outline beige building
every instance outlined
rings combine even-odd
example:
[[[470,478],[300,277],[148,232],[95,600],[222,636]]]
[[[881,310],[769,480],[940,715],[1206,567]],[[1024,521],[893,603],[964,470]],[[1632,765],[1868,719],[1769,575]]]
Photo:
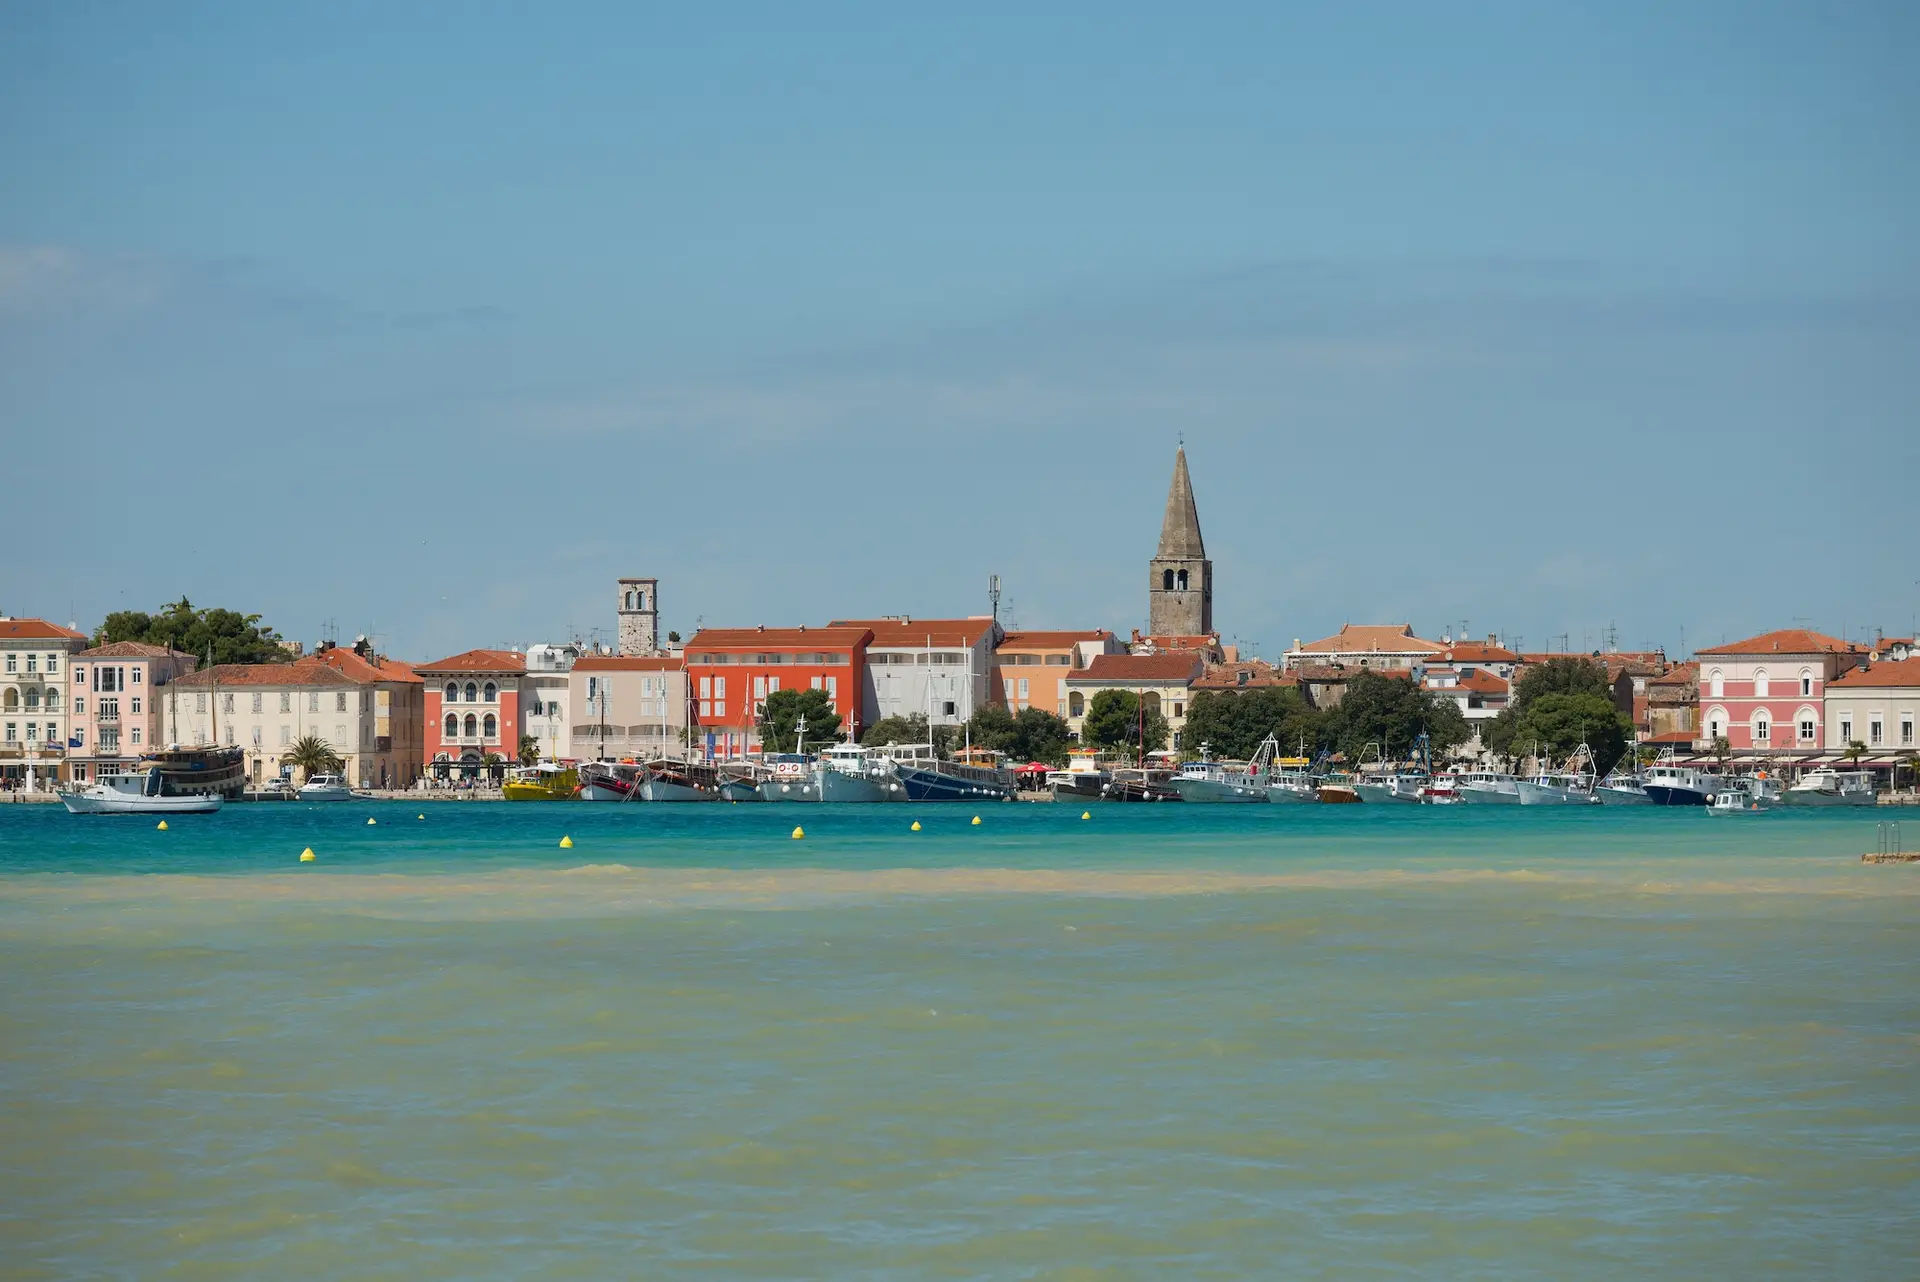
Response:
[[[1862,763],[1886,770],[1920,749],[1920,656],[1851,670],[1831,680],[1825,687],[1824,709],[1827,734],[1825,746],[1829,755],[1845,752],[1852,742],[1864,743],[1867,754]]]
[[[425,740],[423,682],[410,666],[378,655],[335,647],[288,664],[221,665],[174,681],[163,704],[169,742],[214,743],[245,748],[249,781],[257,786],[297,774],[286,758],[293,745],[307,736],[323,739],[342,760],[347,783],[362,788],[408,788],[422,776]]]
[[[1177,750],[1187,747],[1182,739],[1190,693],[1205,669],[1201,654],[1193,650],[1148,655],[1102,654],[1093,657],[1086,669],[1067,676],[1068,724],[1076,740],[1082,736],[1088,710],[1095,695],[1107,689],[1127,690],[1141,699],[1149,710],[1158,710],[1172,732],[1169,744],[1163,746]]]
[[[577,658],[568,674],[568,719],[571,731],[569,757],[578,760],[650,759],[683,754],[689,707],[687,679],[682,660],[666,656],[588,655]]]
[[[1405,671],[1418,670],[1429,662],[1444,662],[1442,655],[1455,648],[1416,637],[1410,625],[1357,625],[1347,624],[1335,635],[1307,643],[1297,639],[1283,657],[1283,670],[1291,672],[1299,669],[1336,665],[1373,670]]]
[[[72,655],[87,648],[86,634],[40,619],[0,617],[0,778],[9,788],[22,786],[30,770],[38,788],[61,776],[69,732],[70,700],[68,674]]]
[[[1029,707],[1038,708],[1064,718],[1068,716],[1069,699],[1066,678],[1085,669],[1096,655],[1126,653],[1126,647],[1109,631],[1020,631],[1004,633],[993,654],[989,692],[1014,714]]]
[[[85,650],[71,656],[69,755],[69,776],[78,783],[130,768],[142,754],[169,743],[163,717],[168,684],[194,671],[199,666],[193,656],[161,646],[125,641]]]

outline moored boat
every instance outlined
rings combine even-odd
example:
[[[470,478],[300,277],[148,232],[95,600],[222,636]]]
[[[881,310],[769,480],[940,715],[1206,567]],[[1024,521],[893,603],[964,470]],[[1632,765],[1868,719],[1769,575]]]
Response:
[[[162,815],[215,812],[222,808],[225,798],[218,793],[192,794],[171,794],[165,791],[165,778],[157,767],[141,771],[104,776],[88,786],[62,788],[58,794],[69,813],[95,815],[103,814]]]
[[[1170,786],[1171,772],[1165,770],[1141,767],[1115,769],[1109,782],[1103,788],[1099,800],[1122,803],[1155,803],[1180,802],[1184,800],[1181,794]]]
[[[1331,774],[1324,777],[1316,789],[1318,801],[1323,804],[1358,804],[1362,802],[1362,798],[1354,786],[1350,776],[1343,774]]]
[[[336,774],[317,774],[308,778],[297,791],[297,799],[306,802],[340,802],[354,799],[354,793],[343,777]]]
[[[1069,761],[1066,769],[1048,772],[1045,779],[1048,789],[1056,800],[1097,800],[1113,778],[1112,773],[1099,765],[1096,749],[1074,748],[1069,750]]]
[[[999,766],[940,759],[929,744],[895,744],[884,749],[907,800],[921,802],[1012,800],[1014,785],[1010,772]],[[990,759],[995,755],[974,749],[975,757]]]
[[[1277,741],[1270,735],[1260,742],[1251,761],[1244,765],[1214,760],[1205,754],[1207,745],[1202,745],[1202,759],[1183,764],[1178,773],[1168,783],[1188,803],[1267,803],[1269,768],[1277,752]]]
[[[1267,785],[1267,795],[1270,803],[1281,804],[1313,803],[1318,801],[1318,781],[1312,773],[1312,760],[1303,756],[1275,760]]]
[[[509,801],[553,801],[572,800],[579,786],[579,776],[577,768],[550,761],[543,761],[531,766],[514,769],[502,785],[502,797]]]
[[[815,780],[822,801],[833,803],[869,803],[903,801],[906,794],[891,761],[883,752],[851,743],[838,744],[822,753],[815,769]]]
[[[1828,768],[1811,771],[1782,792],[1781,801],[1783,805],[1795,807],[1838,806],[1874,806],[1878,800],[1871,773],[1864,771],[1844,771]]]
[[[1644,786],[1640,775],[1624,762],[1595,787],[1594,796],[1596,801],[1605,805],[1654,805]]]
[[[817,802],[821,800],[820,790],[815,780],[815,761],[812,756],[797,752],[770,754],[764,758],[765,777],[759,781],[757,795],[759,799],[772,802]]]
[[[721,799],[720,780],[716,767],[708,763],[662,758],[647,762],[646,776],[641,785],[641,799],[651,802],[712,802]]]
[[[1476,770],[1458,773],[1454,779],[1459,801],[1466,804],[1481,805],[1519,805],[1518,782],[1515,777],[1504,772],[1489,770]]]
[[[579,766],[580,800],[621,802],[643,800],[641,787],[646,777],[645,767],[634,762],[591,761]]]
[[[1664,806],[1704,806],[1721,790],[1724,780],[1717,773],[1675,764],[1670,750],[1662,758],[1647,769],[1642,786],[1653,804]]]

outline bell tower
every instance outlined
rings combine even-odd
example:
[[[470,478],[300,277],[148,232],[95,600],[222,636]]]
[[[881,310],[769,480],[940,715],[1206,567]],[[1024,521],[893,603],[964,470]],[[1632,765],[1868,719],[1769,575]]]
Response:
[[[1211,563],[1207,558],[1183,446],[1178,449],[1158,546],[1150,565],[1148,634],[1156,636],[1199,636],[1213,633]]]
[[[622,577],[617,581],[618,589],[616,613],[618,622],[618,654],[625,656],[651,655],[658,652],[658,617],[657,580],[653,578]]]

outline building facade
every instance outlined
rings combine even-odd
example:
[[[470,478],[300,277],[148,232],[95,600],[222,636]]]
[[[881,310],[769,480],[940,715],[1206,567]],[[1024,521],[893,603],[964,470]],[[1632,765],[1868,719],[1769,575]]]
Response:
[[[624,656],[649,656],[659,653],[659,617],[657,580],[649,577],[622,577],[617,582],[616,614],[618,643],[617,652]]]
[[[1347,625],[1335,635],[1304,644],[1296,638],[1293,647],[1284,653],[1282,665],[1285,671],[1336,665],[1363,669],[1418,672],[1451,649],[1457,652],[1463,647],[1451,647],[1416,637],[1410,625]]]
[[[582,647],[572,643],[530,645],[525,653],[526,672],[521,681],[523,724],[520,733],[532,736],[543,759],[558,760],[571,756],[570,714],[572,705],[570,671],[582,655]]]
[[[70,657],[70,725],[68,737],[69,778],[81,783],[130,768],[142,753],[180,741],[168,716],[175,703],[168,686],[197,670],[195,657],[166,648],[135,642],[118,642],[78,652]]]
[[[570,742],[569,755],[576,760],[650,759],[682,756],[690,744],[688,682],[683,660],[666,656],[584,655],[573,664],[568,676]]]
[[[1206,554],[1185,454],[1178,448],[1158,546],[1150,562],[1148,632],[1157,635],[1199,636],[1214,633],[1212,566]]]
[[[1825,688],[1826,749],[1829,755],[1844,754],[1853,743],[1862,744],[1867,752],[1862,764],[1872,769],[1889,771],[1920,748],[1920,656],[1852,669],[1835,677]]]
[[[1111,631],[1030,631],[1005,632],[995,649],[988,693],[1013,713],[1035,707],[1063,718],[1068,716],[1067,677],[1086,668],[1095,655],[1126,653],[1126,648]]]
[[[862,720],[867,649],[873,633],[864,627],[703,629],[685,643],[685,671],[690,684],[700,749],[706,756],[735,757],[760,750],[759,723],[766,695],[782,689],[821,689],[842,720],[841,733],[858,737],[870,723]]]
[[[425,684],[426,758],[427,772],[437,779],[499,777],[504,766],[516,760],[522,728],[521,682],[526,673],[525,655],[511,650],[475,649],[415,668]],[[488,757],[499,759],[490,766]]]
[[[1094,657],[1085,670],[1067,676],[1069,729],[1077,740],[1081,738],[1092,699],[1103,690],[1116,689],[1134,693],[1149,710],[1157,710],[1167,722],[1171,735],[1166,747],[1177,751],[1185,747],[1182,738],[1191,691],[1204,672],[1204,662],[1197,652],[1179,651],[1153,655],[1103,654]]]
[[[1790,752],[1816,752],[1829,742],[1823,705],[1828,682],[1867,663],[1867,649],[1841,639],[1801,629],[1788,629],[1698,651],[1699,683],[1698,750],[1712,751],[1716,739],[1726,737],[1732,754],[1762,756]]]
[[[860,690],[860,723],[867,727],[887,717],[926,717],[932,726],[959,725],[970,719],[976,709],[992,701],[995,645],[1002,635],[990,617],[921,621],[899,616],[872,620],[834,620],[829,626],[835,629],[864,630],[870,634]]]
[[[37,788],[69,775],[65,765],[69,727],[70,693],[67,680],[72,655],[87,649],[86,634],[41,619],[0,617],[0,780],[8,787],[21,787],[31,773]]]

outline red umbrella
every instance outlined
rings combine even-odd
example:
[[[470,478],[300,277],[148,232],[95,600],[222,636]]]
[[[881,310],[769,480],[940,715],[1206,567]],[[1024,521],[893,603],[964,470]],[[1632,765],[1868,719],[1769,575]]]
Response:
[[[1045,773],[1053,768],[1043,763],[1031,762],[1027,764],[1016,767],[1014,773],[1021,774]]]

